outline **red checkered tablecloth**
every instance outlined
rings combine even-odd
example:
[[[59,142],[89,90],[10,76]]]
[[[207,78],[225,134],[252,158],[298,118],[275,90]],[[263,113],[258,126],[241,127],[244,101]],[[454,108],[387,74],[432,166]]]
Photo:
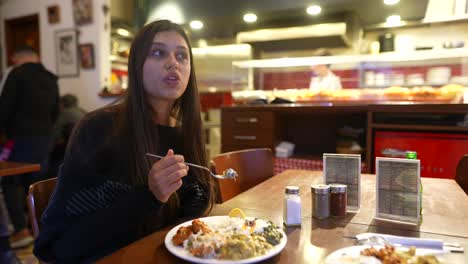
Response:
[[[279,158],[275,157],[274,160],[274,171],[275,175],[280,173],[285,170],[290,169],[316,170],[323,170],[323,160],[304,159],[294,158]],[[365,163],[361,163],[361,171],[365,171],[366,168]]]

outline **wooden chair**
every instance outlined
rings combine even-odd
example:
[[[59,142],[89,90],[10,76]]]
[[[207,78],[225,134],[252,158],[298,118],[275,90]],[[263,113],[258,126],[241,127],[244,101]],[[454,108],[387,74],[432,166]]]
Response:
[[[238,174],[236,181],[232,180],[223,180],[217,179],[219,189],[218,202],[222,202],[226,201],[240,193],[247,190],[273,176],[274,172],[273,167],[273,156],[272,151],[268,148],[258,148],[254,149],[248,149],[224,153],[218,155],[212,158],[213,171],[221,175],[226,169],[231,168],[235,170]]]
[[[468,154],[466,154],[459,161],[457,166],[455,179],[456,181],[465,192],[467,195],[468,193]]]
[[[38,238],[37,237],[39,233],[40,223],[40,219],[44,210],[47,206],[50,198],[55,188],[57,179],[56,177],[37,182],[30,185],[27,198],[27,203],[29,211],[29,214],[32,226],[34,238]]]

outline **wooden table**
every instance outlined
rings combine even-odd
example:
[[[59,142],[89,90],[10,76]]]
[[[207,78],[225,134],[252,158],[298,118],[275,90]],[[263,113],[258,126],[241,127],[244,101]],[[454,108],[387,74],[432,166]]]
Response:
[[[40,171],[40,164],[19,163],[19,162],[0,161],[0,177],[5,176],[16,175],[25,173],[34,172]]]
[[[268,180],[222,204],[216,205],[210,215],[225,215],[233,208],[237,207],[243,209],[247,215],[271,220],[278,225],[282,225],[282,212],[284,192],[284,187],[288,185],[296,185],[300,187],[300,193],[302,200],[302,227],[284,229],[288,237],[288,242],[285,248],[281,253],[263,263],[321,263],[326,256],[335,250],[343,247],[355,245],[354,235],[365,232],[375,232],[416,237],[442,239],[447,242],[457,242],[468,250],[468,197],[454,180],[422,178],[424,188],[423,201],[423,223],[417,226],[400,224],[373,220],[375,209],[375,175],[362,175],[362,199],[361,210],[355,214],[350,214],[345,218],[340,219],[334,218],[319,220],[311,217],[311,204],[310,185],[322,182],[322,172],[297,170],[289,170],[275,176]],[[137,241],[102,259],[97,263],[185,263],[168,252],[164,245],[164,238],[172,226]],[[468,253],[451,253],[443,256],[452,263],[468,263]]]

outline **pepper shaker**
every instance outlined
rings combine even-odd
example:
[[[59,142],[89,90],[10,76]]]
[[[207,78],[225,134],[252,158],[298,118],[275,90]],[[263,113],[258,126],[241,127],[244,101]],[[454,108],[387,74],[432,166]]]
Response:
[[[347,185],[341,184],[330,184],[330,212],[333,217],[345,217],[347,212]]]
[[[312,215],[314,218],[321,219],[325,219],[329,217],[330,215],[330,198],[329,200],[330,187],[327,185],[313,185],[311,186],[312,208]]]

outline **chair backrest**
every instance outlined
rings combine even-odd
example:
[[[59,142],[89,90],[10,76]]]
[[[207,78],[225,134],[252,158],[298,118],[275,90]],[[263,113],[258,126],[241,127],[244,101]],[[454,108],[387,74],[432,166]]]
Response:
[[[27,203],[29,211],[29,214],[31,221],[34,236],[36,239],[39,233],[40,223],[40,219],[44,210],[47,206],[50,198],[55,188],[57,177],[37,182],[30,185],[28,194],[27,199]]]
[[[468,154],[466,154],[459,161],[457,166],[455,179],[456,181],[461,187],[465,192],[467,195],[468,193]]]
[[[260,183],[273,176],[274,173],[273,168],[273,155],[271,149],[267,148],[257,148],[253,149],[248,149],[224,153],[217,155],[212,158],[212,162],[214,166],[214,171],[218,174],[222,174],[226,169],[231,168],[235,170],[238,174],[236,181],[230,180],[223,180],[217,179],[219,190],[218,202],[222,202],[226,201],[240,193]]]

